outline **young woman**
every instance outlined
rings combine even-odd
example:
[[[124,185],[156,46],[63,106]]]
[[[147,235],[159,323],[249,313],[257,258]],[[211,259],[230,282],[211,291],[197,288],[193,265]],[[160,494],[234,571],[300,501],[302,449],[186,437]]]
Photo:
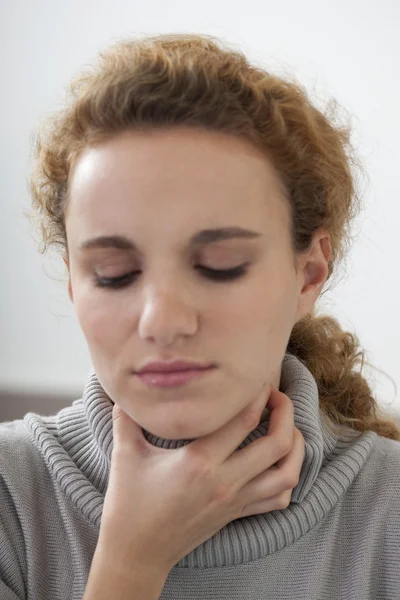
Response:
[[[69,292],[94,365],[80,399],[50,418],[34,414],[0,426],[0,600],[109,599],[173,600],[358,599],[396,599],[400,588],[400,431],[379,406],[357,366],[364,356],[356,339],[329,316],[316,316],[316,301],[344,257],[350,237],[350,225],[361,205],[352,168],[358,166],[348,128],[313,106],[302,86],[251,65],[242,53],[207,35],[164,35],[118,42],[103,52],[98,63],[75,78],[66,108],[49,116],[38,133],[30,190],[41,233],[40,251],[57,244],[66,266]]]

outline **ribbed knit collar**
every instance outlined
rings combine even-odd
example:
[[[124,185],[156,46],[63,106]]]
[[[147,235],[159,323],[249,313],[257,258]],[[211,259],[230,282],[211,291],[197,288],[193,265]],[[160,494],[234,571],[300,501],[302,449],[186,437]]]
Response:
[[[346,436],[333,434],[326,425],[320,409],[316,382],[309,370],[294,355],[286,354],[282,363],[280,389],[293,401],[295,426],[302,432],[305,442],[305,453],[299,482],[292,494],[291,504],[285,509],[238,519],[229,523],[212,537],[181,560],[177,566],[186,567],[218,567],[245,563],[273,553],[294,542],[309,531],[327,515],[345,492],[363,466],[372,448],[376,435],[373,431],[361,435],[349,430]],[[107,489],[113,441],[112,436],[112,403],[92,369],[89,374],[82,397],[52,417],[43,417],[29,412],[24,418],[33,435],[35,443],[42,453],[51,473],[64,493],[92,525],[99,528],[105,493]],[[155,446],[172,449],[188,444],[188,440],[166,440],[144,431],[145,438]],[[238,450],[267,433],[268,417],[239,445]]]

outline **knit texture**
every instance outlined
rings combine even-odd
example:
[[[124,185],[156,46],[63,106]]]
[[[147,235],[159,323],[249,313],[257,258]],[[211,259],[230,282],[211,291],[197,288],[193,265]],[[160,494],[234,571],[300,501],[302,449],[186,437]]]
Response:
[[[295,423],[305,439],[305,454],[298,484],[293,492],[290,505],[285,509],[238,519],[229,523],[208,540],[187,555],[169,572],[160,600],[254,600],[277,599],[337,600],[400,599],[400,443],[381,437],[371,431],[361,434],[346,428],[333,435],[319,408],[317,384],[309,371],[294,355],[286,354],[282,364],[280,388],[293,402]],[[107,488],[112,450],[112,403],[92,369],[89,374],[82,397],[51,417],[28,413],[23,419],[0,424],[0,600],[82,600],[98,537],[104,499]],[[165,440],[144,431],[145,438],[155,446],[172,449],[186,445],[188,440]],[[238,447],[237,451],[269,432],[267,417]]]

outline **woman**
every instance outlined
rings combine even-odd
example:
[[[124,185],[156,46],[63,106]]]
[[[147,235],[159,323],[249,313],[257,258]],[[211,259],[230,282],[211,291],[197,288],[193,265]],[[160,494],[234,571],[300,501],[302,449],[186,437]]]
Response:
[[[350,225],[361,205],[351,167],[357,165],[348,130],[314,107],[302,87],[250,65],[243,55],[207,35],[164,35],[118,42],[102,53],[100,63],[75,78],[69,105],[48,119],[38,137],[30,189],[42,236],[41,253],[54,244],[60,246],[68,274],[68,291],[94,363],[81,398],[51,418],[32,414],[1,426],[0,599],[206,599],[399,599],[400,523],[400,431],[378,405],[364,377],[354,369],[362,356],[356,337],[342,330],[333,318],[314,314],[316,301],[345,253],[350,237]]]

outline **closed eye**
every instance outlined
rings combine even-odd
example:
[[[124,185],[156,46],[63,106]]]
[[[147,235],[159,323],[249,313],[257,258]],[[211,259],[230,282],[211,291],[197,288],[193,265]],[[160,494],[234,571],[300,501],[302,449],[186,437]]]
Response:
[[[210,279],[217,281],[227,281],[235,279],[240,277],[246,273],[248,263],[229,269],[223,270],[215,270],[207,267],[201,266],[197,267],[200,272]]]
[[[247,272],[248,263],[243,264],[230,269],[220,270],[212,269],[204,266],[198,265],[196,267],[204,277],[217,282],[225,282],[240,278],[242,276]],[[115,289],[126,287],[136,279],[139,272],[135,271],[116,278],[95,278],[95,287],[105,287]]]

